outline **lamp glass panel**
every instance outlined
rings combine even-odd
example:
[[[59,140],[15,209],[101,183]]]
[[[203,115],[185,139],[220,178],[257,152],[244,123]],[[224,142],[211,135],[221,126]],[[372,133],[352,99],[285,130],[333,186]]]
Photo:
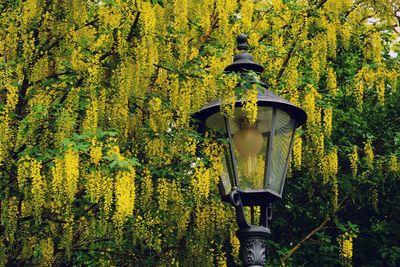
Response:
[[[295,121],[290,115],[283,111],[278,109],[276,113],[275,126],[274,136],[272,141],[273,145],[271,156],[271,165],[269,185],[268,188],[281,195],[283,187],[283,183],[285,179],[286,171],[286,164],[289,159],[289,155],[290,151],[293,132],[295,129]]]
[[[205,122],[205,124],[207,128],[212,130],[223,134],[226,135],[226,131],[225,126],[224,117],[221,112],[216,112],[208,117]]]
[[[227,195],[231,192],[232,188],[232,187],[231,179],[233,179],[233,175],[231,173],[231,164],[229,164],[230,160],[227,156],[226,154],[225,154],[221,156],[222,170],[222,172],[220,177],[221,189],[221,193],[222,197],[226,196]]]
[[[258,115],[255,123],[251,123],[248,121],[246,112],[240,107],[235,109],[235,113],[233,117],[229,119],[229,124],[232,137],[231,144],[233,144],[234,155],[236,162],[238,177],[238,187],[243,190],[254,190],[266,188],[264,174],[266,163],[266,152],[268,148],[271,129],[272,115],[272,107],[258,107]]]
[[[222,172],[220,177],[221,189],[221,193],[222,197],[223,197],[230,193],[233,186],[236,186],[235,178],[234,173],[233,159],[231,157],[229,144],[225,144],[224,154],[222,156],[221,154]],[[205,122],[206,127],[218,133],[223,134],[221,135],[229,140],[229,137],[227,131],[226,132],[225,117],[219,112],[217,112],[208,117]]]

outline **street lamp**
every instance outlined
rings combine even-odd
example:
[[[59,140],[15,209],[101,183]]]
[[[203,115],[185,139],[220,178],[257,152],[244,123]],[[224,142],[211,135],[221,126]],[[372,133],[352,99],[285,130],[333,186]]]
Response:
[[[282,194],[286,173],[288,166],[296,128],[304,124],[307,118],[305,111],[268,90],[265,84],[253,80],[252,83],[256,83],[264,89],[259,91],[257,97],[258,115],[255,123],[250,123],[243,108],[244,101],[237,99],[235,103],[234,117],[227,117],[220,112],[221,102],[217,100],[210,103],[201,109],[195,116],[200,122],[200,128],[221,132],[228,141],[223,159],[223,172],[220,178],[219,188],[223,201],[230,202],[236,209],[236,219],[239,229],[236,234],[241,244],[241,258],[245,266],[264,266],[266,259],[265,255],[266,246],[265,241],[270,233],[269,224],[271,217],[271,211],[270,204],[282,198]],[[234,72],[243,76],[253,73],[259,74],[264,71],[263,67],[253,61],[253,57],[247,52],[249,48],[246,35],[240,34],[237,39],[239,52],[234,58],[234,62],[225,68],[225,73]],[[254,209],[256,205],[260,207],[259,225],[254,225]],[[247,221],[244,212],[244,206],[250,207],[251,215],[251,223]]]

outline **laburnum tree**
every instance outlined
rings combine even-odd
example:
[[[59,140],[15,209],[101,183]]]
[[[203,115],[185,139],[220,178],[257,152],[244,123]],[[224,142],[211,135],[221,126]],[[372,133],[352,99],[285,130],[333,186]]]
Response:
[[[133,0],[2,0],[0,7],[0,265],[177,266],[234,266],[239,264],[239,242],[235,235],[234,210],[218,198],[217,185],[221,169],[221,141],[212,141],[213,133],[199,134],[191,116],[209,101],[219,98],[223,101],[222,112],[232,115],[233,101],[238,95],[248,100],[249,117],[256,111],[252,89],[244,93],[236,76],[223,74],[223,69],[230,63],[235,52],[235,37],[246,32],[254,59],[266,67],[261,78],[271,90],[306,110],[309,120],[296,135],[284,199],[273,206],[272,235],[268,242],[268,264],[272,266],[398,266],[400,262],[400,194],[398,187],[400,180],[400,94],[398,89],[400,0],[153,0],[149,1]]]

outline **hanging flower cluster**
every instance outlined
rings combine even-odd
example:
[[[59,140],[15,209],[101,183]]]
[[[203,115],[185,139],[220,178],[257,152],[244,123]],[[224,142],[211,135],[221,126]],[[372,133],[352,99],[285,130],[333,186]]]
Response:
[[[243,105],[243,109],[249,122],[252,125],[256,123],[258,111],[257,103],[257,99],[258,91],[255,85],[253,85],[253,87],[246,92],[245,99],[246,102]]]
[[[357,148],[356,146],[353,146],[352,150],[348,157],[349,157],[350,164],[352,176],[355,177],[357,176],[358,168],[358,158],[359,160]]]
[[[340,256],[344,261],[346,266],[351,266],[352,259],[353,257],[353,238],[350,234],[346,233],[342,234],[337,238],[337,240],[339,244],[339,250]]]

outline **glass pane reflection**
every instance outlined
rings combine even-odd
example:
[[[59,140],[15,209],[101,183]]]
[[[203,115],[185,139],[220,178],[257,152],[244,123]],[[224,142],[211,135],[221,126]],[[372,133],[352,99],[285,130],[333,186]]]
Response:
[[[269,188],[281,195],[282,187],[285,175],[286,162],[288,159],[288,155],[293,132],[294,130],[294,120],[285,112],[278,109],[276,114],[275,125],[275,131],[273,141],[273,147],[271,159],[271,166]]]
[[[230,193],[232,186],[232,184],[231,179],[235,179],[231,172],[233,170],[231,165],[230,163],[231,161],[228,152],[228,145],[226,145],[225,153],[221,156],[221,160],[223,168],[222,171],[220,179],[222,187],[221,190],[223,191],[221,195],[225,196]]]

